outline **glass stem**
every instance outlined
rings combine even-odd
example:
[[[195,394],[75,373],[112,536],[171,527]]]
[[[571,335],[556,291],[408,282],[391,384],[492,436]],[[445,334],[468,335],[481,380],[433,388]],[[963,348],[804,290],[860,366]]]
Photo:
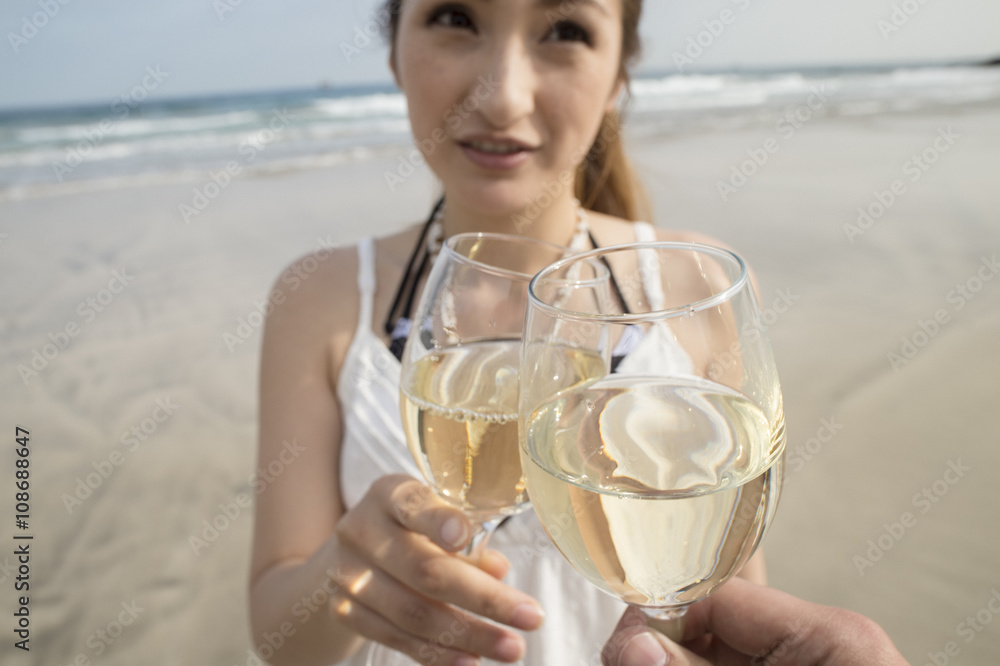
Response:
[[[495,518],[479,522],[474,522],[472,535],[467,545],[462,553],[467,556],[474,559],[478,558],[486,548],[487,543],[494,532],[502,521],[502,518]]]
[[[648,625],[661,633],[671,640],[678,643],[683,640],[686,621],[686,614],[688,606],[680,606],[668,608],[641,608],[648,618]]]

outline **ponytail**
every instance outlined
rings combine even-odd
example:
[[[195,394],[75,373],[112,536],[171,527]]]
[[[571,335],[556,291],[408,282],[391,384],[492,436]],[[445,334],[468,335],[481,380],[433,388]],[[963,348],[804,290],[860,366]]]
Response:
[[[618,112],[612,110],[603,117],[600,129],[590,150],[578,168],[575,183],[575,195],[585,209],[633,221],[649,219],[650,208],[647,196],[624,151],[621,122]]]
[[[621,119],[617,111],[605,114],[599,131],[586,157],[578,168],[575,186],[576,197],[585,209],[618,217],[628,220],[649,220],[652,213],[647,195],[625,154],[622,136]],[[623,0],[623,26],[621,59],[619,77],[627,86],[629,79],[629,70],[642,50],[638,28],[642,10],[642,0]]]

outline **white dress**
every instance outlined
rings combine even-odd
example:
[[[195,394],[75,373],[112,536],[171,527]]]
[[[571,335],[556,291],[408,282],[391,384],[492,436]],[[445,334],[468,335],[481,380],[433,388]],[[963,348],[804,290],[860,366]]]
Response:
[[[401,422],[399,400],[400,364],[373,330],[373,298],[375,290],[375,261],[373,240],[369,238],[358,243],[360,308],[357,329],[344,361],[338,383],[338,394],[343,420],[340,478],[343,499],[347,508],[355,507],[375,480],[387,474],[405,473],[419,479],[423,478],[407,447]],[[489,547],[501,551],[511,562],[511,568],[504,582],[531,595],[540,602],[546,613],[546,622],[540,630],[526,633],[527,651],[524,666],[601,665],[600,653],[625,608],[624,604],[600,591],[588,582],[567,563],[549,539],[533,511],[529,510],[508,520],[491,539]],[[637,240],[654,240],[655,232],[648,223],[635,223]],[[361,666],[365,663],[367,647],[345,664]]]

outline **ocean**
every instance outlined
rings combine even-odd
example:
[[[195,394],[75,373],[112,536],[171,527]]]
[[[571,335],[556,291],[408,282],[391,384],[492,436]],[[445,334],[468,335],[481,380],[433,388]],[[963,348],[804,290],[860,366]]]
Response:
[[[114,100],[111,104],[0,112],[0,201],[57,194],[190,179],[194,181],[228,166],[243,174],[294,171],[365,159],[410,145],[404,97],[393,86],[366,86],[331,90],[286,91],[161,101]],[[908,113],[930,108],[1000,101],[1000,67],[926,66],[890,69],[832,70],[722,73],[649,76],[633,79],[626,123],[634,131],[683,132],[693,128],[718,129],[755,123],[798,122],[817,116],[862,116],[886,113]]]

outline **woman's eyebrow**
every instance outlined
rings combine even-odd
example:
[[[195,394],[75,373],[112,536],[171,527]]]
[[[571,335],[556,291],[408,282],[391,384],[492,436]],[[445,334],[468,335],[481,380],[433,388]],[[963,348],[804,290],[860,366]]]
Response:
[[[536,5],[545,9],[558,8],[560,14],[568,16],[579,7],[586,6],[590,6],[595,8],[607,15],[611,17],[611,12],[603,0],[536,0]],[[491,4],[493,0],[476,0],[485,4]]]
[[[543,8],[559,7],[562,14],[567,15],[580,6],[592,6],[609,16],[612,14],[603,0],[537,0],[536,4]]]
[[[578,7],[595,7],[610,16],[612,12],[608,9],[603,0],[538,0],[537,4],[542,7],[558,7],[563,8],[561,13],[568,14]]]

